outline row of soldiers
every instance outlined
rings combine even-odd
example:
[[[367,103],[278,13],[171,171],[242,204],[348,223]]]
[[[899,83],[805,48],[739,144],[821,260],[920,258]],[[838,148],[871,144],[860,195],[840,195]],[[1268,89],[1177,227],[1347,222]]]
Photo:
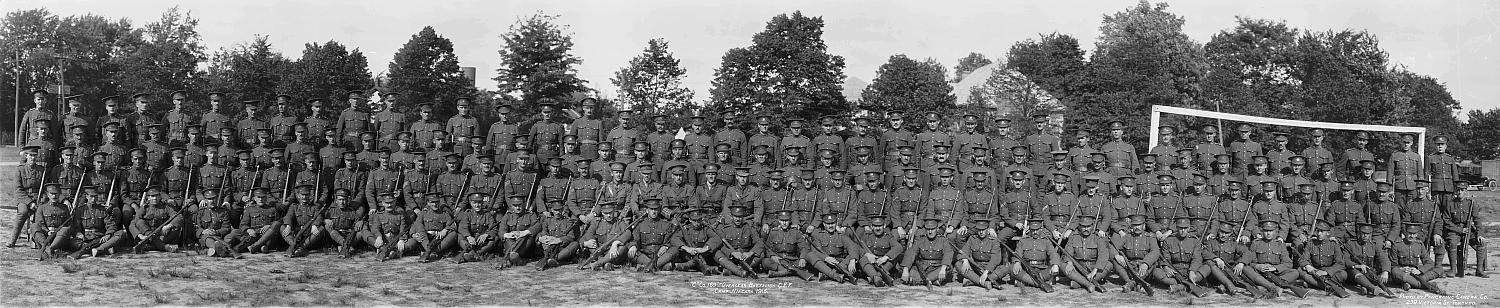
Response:
[[[542,189],[524,189],[496,197],[503,188],[463,190],[456,199],[434,190],[402,202],[395,190],[381,191],[373,204],[360,203],[351,189],[334,188],[328,201],[314,195],[325,183],[299,184],[278,199],[268,187],[251,187],[245,199],[225,198],[222,188],[187,189],[198,194],[175,197],[156,185],[148,186],[136,203],[112,206],[119,180],[102,187],[84,184],[69,197],[58,183],[42,184],[30,237],[45,258],[69,249],[74,258],[112,254],[115,247],[172,251],[195,245],[210,255],[230,257],[281,250],[296,258],[313,249],[333,250],[345,258],[370,249],[382,261],[416,254],[424,263],[447,257],[459,263],[485,261],[495,256],[498,269],[533,263],[537,271],[568,264],[599,270],[633,266],[639,271],[676,270],[757,278],[782,276],[876,285],[941,285],[952,282],[997,289],[1006,283],[1052,291],[1058,281],[1092,292],[1107,292],[1105,285],[1114,282],[1127,292],[1154,293],[1157,285],[1203,297],[1211,286],[1223,293],[1272,298],[1287,291],[1302,298],[1311,286],[1345,298],[1351,288],[1367,295],[1392,297],[1391,285],[1447,294],[1433,280],[1443,272],[1429,253],[1432,247],[1426,239],[1440,231],[1459,243],[1477,243],[1471,200],[1454,200],[1470,211],[1441,222],[1440,230],[1413,220],[1391,229],[1379,221],[1341,220],[1332,208],[1305,225],[1297,220],[1274,219],[1256,209],[1287,210],[1269,180],[1261,198],[1240,207],[1237,181],[1217,206],[1239,210],[1200,217],[1190,208],[1171,209],[1176,216],[1161,216],[1156,208],[1137,208],[1123,215],[1116,206],[1137,202],[1149,207],[1172,195],[1172,178],[1160,179],[1161,193],[1147,200],[1133,199],[1133,182],[1121,186],[1124,196],[1098,203],[1098,179],[1089,178],[1086,191],[1071,203],[1055,201],[1071,194],[1060,187],[1041,198],[1004,196],[993,214],[963,215],[937,208],[944,200],[937,188],[917,209],[900,208],[898,219],[879,211],[843,212],[833,204],[812,203],[812,210],[789,206],[794,192],[781,185],[779,173],[762,193],[781,197],[782,207],[755,202],[716,204],[673,202],[654,195],[624,202],[606,196],[603,187],[571,206],[574,188],[597,184],[597,180],[550,163],[543,178],[524,183],[538,187],[549,181],[565,183],[565,195],[531,203]],[[1013,193],[1028,193],[1024,171],[1011,177]],[[1474,246],[1480,265],[1476,275],[1483,277],[1483,247]],[[977,183],[963,195],[983,194],[986,188]],[[950,185],[952,169],[945,169],[939,185]],[[624,165],[616,163],[610,171],[623,178]],[[1383,183],[1381,200],[1390,199],[1390,185]],[[748,174],[735,173],[737,183],[748,183]],[[915,185],[915,176],[906,176],[903,185]],[[682,172],[674,172],[676,183],[685,183]],[[883,191],[873,189],[859,192],[863,197]],[[1178,199],[1179,207],[1192,202]]]

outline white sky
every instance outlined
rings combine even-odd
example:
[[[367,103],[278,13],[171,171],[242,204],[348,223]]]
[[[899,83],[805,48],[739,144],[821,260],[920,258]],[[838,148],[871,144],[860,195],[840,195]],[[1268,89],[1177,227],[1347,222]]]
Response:
[[[869,81],[891,54],[905,54],[914,58],[935,58],[951,69],[958,59],[973,50],[997,59],[1015,42],[1054,31],[1078,37],[1085,50],[1092,50],[1102,17],[1134,5],[1136,1],[921,1],[800,1],[778,0],[733,2],[684,0],[636,1],[305,1],[283,0],[235,1],[64,1],[0,0],[3,11],[44,7],[59,15],[90,14],[128,18],[138,27],[154,20],[170,6],[180,6],[201,20],[199,30],[210,54],[220,48],[248,41],[256,34],[269,35],[272,45],[291,58],[299,57],[304,43],[335,40],[363,51],[372,59],[371,73],[382,73],[397,49],[426,24],[453,41],[462,66],[477,66],[480,87],[492,88],[501,40],[499,36],[517,19],[541,11],[556,15],[573,31],[574,54],[584,59],[578,73],[607,96],[615,91],[608,78],[642,50],[649,38],[664,37],[688,71],[685,83],[697,93],[696,100],[707,100],[713,72],[725,50],[745,46],[773,15],[798,11],[826,19],[825,38],[831,53],[846,57],[846,75]],[[1234,27],[1234,16],[1283,20],[1290,26],[1306,30],[1367,29],[1379,37],[1392,62],[1443,81],[1466,110],[1500,108],[1500,39],[1500,2],[1476,0],[1462,1],[1329,0],[1321,1],[1274,0],[1270,1],[1170,1],[1170,11],[1186,19],[1185,33],[1202,44],[1216,32]]]

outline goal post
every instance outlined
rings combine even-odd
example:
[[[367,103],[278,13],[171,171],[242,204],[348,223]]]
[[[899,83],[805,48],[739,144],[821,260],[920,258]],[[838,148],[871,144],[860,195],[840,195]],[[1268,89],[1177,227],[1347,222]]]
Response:
[[[1157,145],[1160,131],[1155,128],[1160,126],[1162,113],[1215,119],[1283,126],[1310,128],[1319,128],[1337,130],[1357,130],[1404,133],[1416,133],[1417,154],[1425,155],[1426,127],[1416,127],[1352,124],[1281,119],[1201,110],[1169,106],[1153,105],[1151,111],[1148,149]],[[1221,130],[1228,129],[1221,126]]]

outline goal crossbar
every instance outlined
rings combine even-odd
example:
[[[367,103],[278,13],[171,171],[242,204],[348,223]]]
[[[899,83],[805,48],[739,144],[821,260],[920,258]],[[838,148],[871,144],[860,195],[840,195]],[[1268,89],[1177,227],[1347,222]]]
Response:
[[[1150,120],[1152,129],[1148,129],[1150,146],[1154,147],[1158,143],[1159,131],[1155,128],[1160,126],[1160,115],[1164,113],[1253,123],[1308,128],[1319,128],[1339,130],[1359,130],[1404,133],[1416,133],[1417,153],[1425,153],[1425,144],[1427,129],[1423,127],[1416,127],[1373,125],[1323,122],[1273,118],[1209,111],[1169,106],[1153,105]],[[1220,130],[1228,130],[1221,126]]]

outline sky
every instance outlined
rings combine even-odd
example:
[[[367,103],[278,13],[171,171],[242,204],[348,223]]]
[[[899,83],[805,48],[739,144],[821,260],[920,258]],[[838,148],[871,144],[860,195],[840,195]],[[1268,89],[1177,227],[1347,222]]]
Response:
[[[581,77],[609,98],[616,91],[609,78],[643,50],[649,38],[664,38],[688,72],[684,82],[700,101],[708,99],[714,71],[726,50],[747,45],[774,15],[796,11],[825,19],[824,37],[830,53],[846,58],[845,75],[869,81],[892,54],[904,54],[915,59],[934,58],[950,68],[971,51],[993,58],[1001,58],[1013,43],[1054,32],[1073,35],[1087,51],[1093,49],[1102,17],[1136,5],[1134,0],[1089,1],[1069,0],[1035,1],[804,1],[777,0],[745,1],[659,0],[635,1],[586,0],[582,1],[307,1],[285,0],[231,1],[80,1],[0,0],[4,12],[43,7],[58,15],[91,14],[130,19],[137,27],[156,20],[167,8],[178,6],[200,20],[199,30],[209,53],[251,40],[254,35],[267,35],[274,47],[290,58],[299,58],[304,43],[334,41],[361,49],[371,60],[371,73],[382,74],[400,46],[424,26],[433,26],[439,34],[453,41],[461,66],[477,67],[480,88],[493,88],[502,34],[519,19],[539,13],[556,15],[572,34],[575,55],[584,60],[577,69]],[[1183,31],[1198,43],[1206,43],[1215,33],[1234,27],[1236,16],[1284,21],[1291,27],[1313,31],[1364,29],[1376,35],[1393,63],[1444,82],[1465,111],[1500,109],[1500,1],[1292,0],[1248,1],[1208,1],[1168,1],[1169,11],[1187,20]]]

